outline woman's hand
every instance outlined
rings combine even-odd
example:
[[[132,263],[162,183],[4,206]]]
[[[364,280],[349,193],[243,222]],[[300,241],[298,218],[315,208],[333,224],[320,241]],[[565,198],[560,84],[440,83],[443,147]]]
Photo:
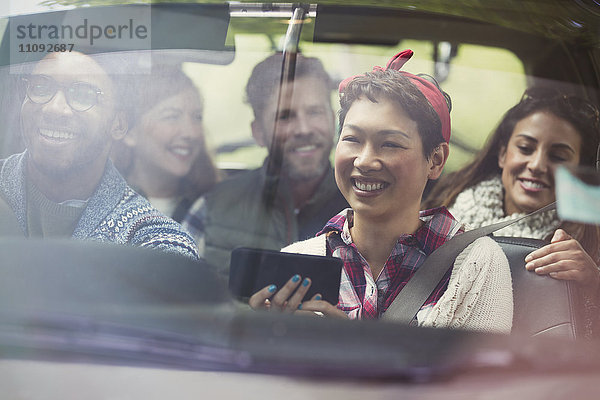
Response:
[[[263,309],[274,310],[291,313],[296,311],[310,286],[311,282],[309,278],[302,280],[299,275],[294,275],[282,288],[277,291],[277,287],[273,285],[268,286],[255,293],[249,300],[250,307],[254,309]]]
[[[306,294],[312,282],[309,277],[302,280],[299,275],[294,275],[279,291],[275,285],[269,285],[254,294],[249,300],[250,307],[256,310],[261,309],[291,313],[296,313],[315,316],[315,315],[336,317],[341,318],[347,318],[346,314],[333,305],[321,299],[321,295],[317,294],[310,300],[302,303],[302,300]]]
[[[525,259],[526,263],[526,269],[540,275],[547,274],[556,279],[567,280],[573,280],[591,295],[595,295],[600,283],[600,271],[594,261],[583,248],[580,243],[569,235],[562,229],[557,229],[553,236],[550,244],[532,252]]]
[[[299,306],[298,314],[317,316],[324,316],[342,319],[349,319],[346,313],[330,303],[321,299],[321,295],[317,294],[311,300],[303,302]]]

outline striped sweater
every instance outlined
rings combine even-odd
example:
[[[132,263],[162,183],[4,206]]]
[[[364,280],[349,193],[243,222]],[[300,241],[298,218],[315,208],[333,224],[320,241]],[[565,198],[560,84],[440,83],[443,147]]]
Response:
[[[91,240],[153,248],[198,259],[197,246],[191,236],[177,223],[157,210],[143,197],[132,190],[110,161],[108,161],[102,178],[96,190],[90,199],[71,237],[80,240]],[[25,237],[30,237],[27,230],[26,195],[26,168],[27,150],[23,153],[14,155],[0,162],[0,194],[13,211]]]

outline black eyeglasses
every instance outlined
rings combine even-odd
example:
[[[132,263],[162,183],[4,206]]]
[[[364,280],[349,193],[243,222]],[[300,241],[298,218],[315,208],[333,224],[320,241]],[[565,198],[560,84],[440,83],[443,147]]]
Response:
[[[31,75],[22,79],[26,85],[26,95],[33,103],[40,104],[45,104],[51,101],[59,90],[62,90],[68,104],[73,110],[81,112],[86,111],[98,104],[99,96],[104,94],[100,89],[88,83],[82,82],[74,82],[68,85],[62,85],[52,78],[45,75]]]
[[[551,88],[538,87],[534,87],[526,90],[521,99],[521,102],[530,101],[544,101],[550,103],[559,101],[568,108],[568,110],[574,114],[579,115],[591,121],[597,131],[600,127],[600,112],[596,106],[583,98],[563,93]]]

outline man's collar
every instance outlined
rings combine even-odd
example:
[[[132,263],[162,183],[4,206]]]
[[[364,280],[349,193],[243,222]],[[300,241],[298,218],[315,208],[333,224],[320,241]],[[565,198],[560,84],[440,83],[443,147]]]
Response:
[[[305,207],[312,204],[321,204],[327,199],[333,198],[334,194],[339,190],[335,182],[334,170],[328,162],[327,169],[323,175],[323,177],[316,189],[315,192],[308,202],[305,205]]]
[[[93,230],[116,206],[122,198],[128,186],[123,178],[116,169],[110,160],[108,160],[101,180],[93,195],[89,199],[88,204],[72,237],[84,238],[90,235]],[[18,221],[24,232],[27,232],[26,226],[25,203],[25,180],[27,151],[11,156],[5,160],[0,171],[0,190],[6,201],[14,211]]]

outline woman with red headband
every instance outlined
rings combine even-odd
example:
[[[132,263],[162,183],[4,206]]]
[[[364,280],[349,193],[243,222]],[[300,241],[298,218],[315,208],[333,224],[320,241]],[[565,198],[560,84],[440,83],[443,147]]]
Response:
[[[339,257],[344,261],[338,306],[324,302],[318,295],[308,301],[300,303],[311,282],[309,277],[294,276],[280,289],[271,284],[252,296],[249,303],[255,310],[264,308],[289,312],[320,312],[326,315],[362,319],[380,318],[429,254],[463,229],[444,207],[419,212],[424,189],[427,182],[440,176],[449,153],[450,123],[448,98],[436,85],[421,77],[398,70],[413,54],[408,49],[394,57],[384,69],[376,66],[372,72],[346,79],[340,85],[340,136],[335,155],[335,174],[337,185],[351,207],[332,218],[315,238],[293,244],[282,251]],[[452,267],[437,286],[416,316],[418,325],[488,331],[510,332],[512,324],[512,286],[508,263],[500,247],[491,238],[485,237],[477,240],[458,256]]]

